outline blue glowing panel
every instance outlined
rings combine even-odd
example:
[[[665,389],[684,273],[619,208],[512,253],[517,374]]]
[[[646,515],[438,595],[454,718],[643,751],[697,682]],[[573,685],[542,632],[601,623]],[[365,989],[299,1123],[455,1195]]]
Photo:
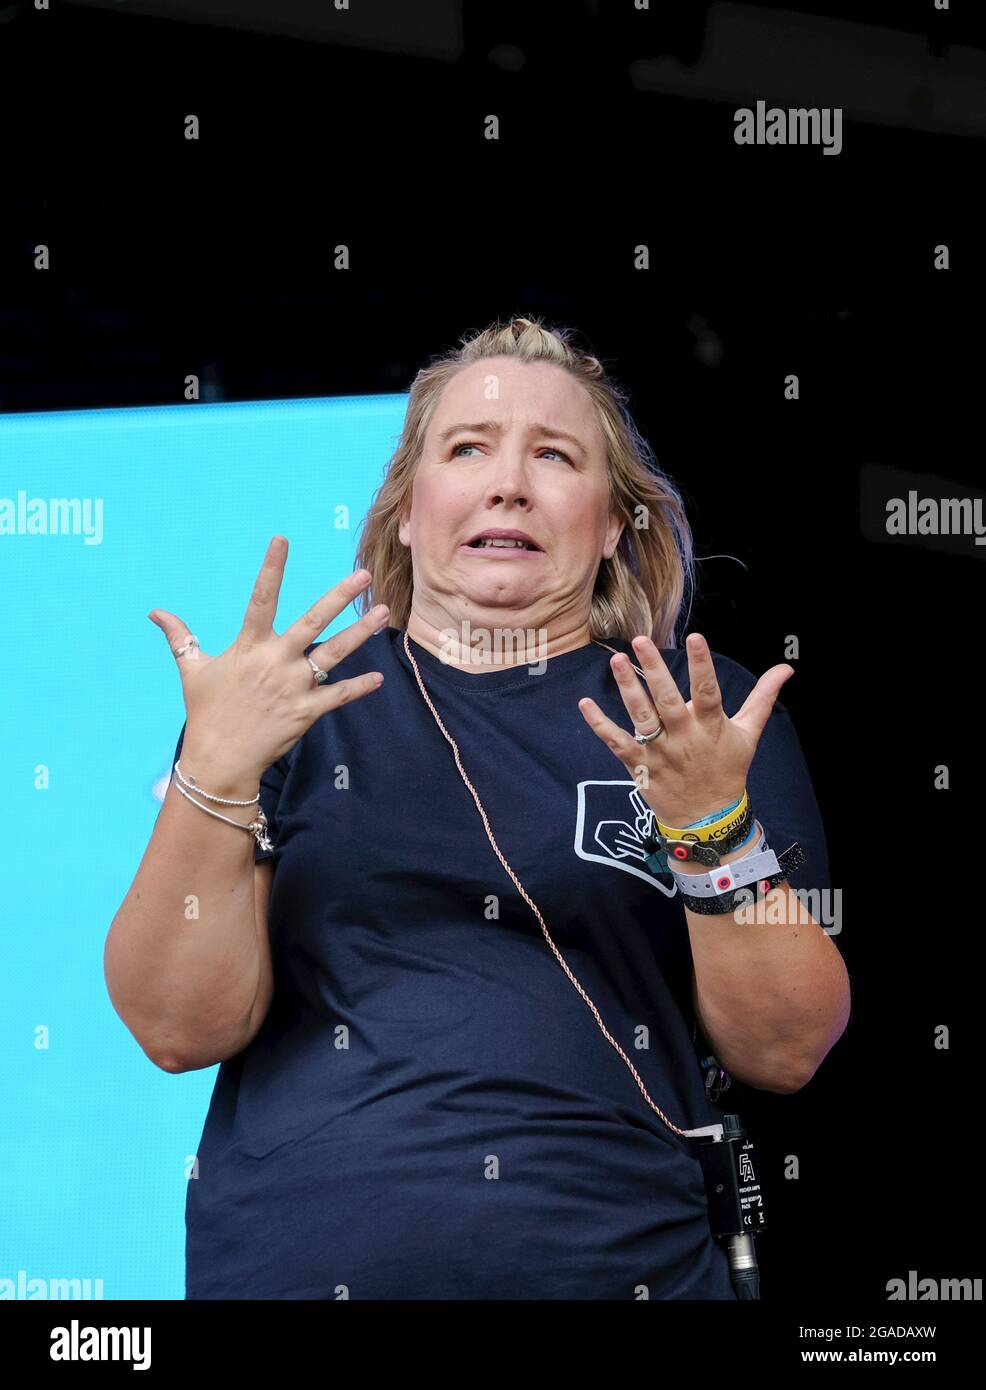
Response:
[[[287,535],[290,547],[275,629],[282,630],[353,568],[359,528],[400,436],[407,396],[395,395],[0,416],[0,594],[3,662],[0,772],[6,869],[3,898],[2,1141],[0,1145],[0,1297],[182,1298],[186,1175],[196,1150],[216,1068],[172,1077],[153,1066],[119,1019],[105,989],[102,955],[108,927],[136,872],[163,797],[184,712],[179,677],[164,634],[145,615],[160,606],[184,619],[211,655],[234,640],[271,535]],[[356,619],[352,606],[325,630],[323,637]]]

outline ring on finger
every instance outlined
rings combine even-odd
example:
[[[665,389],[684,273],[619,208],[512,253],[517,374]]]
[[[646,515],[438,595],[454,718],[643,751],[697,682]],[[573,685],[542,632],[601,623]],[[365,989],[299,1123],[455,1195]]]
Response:
[[[319,686],[329,681],[329,676],[328,672],[319,667],[310,657],[305,656],[312,670],[314,678],[315,685]]]
[[[173,654],[176,659],[182,656],[188,649],[200,646],[196,635],[190,634],[188,640],[178,648],[173,650]]]
[[[636,742],[645,745],[650,743],[657,739],[665,730],[663,724],[659,723],[658,727],[654,732],[647,734],[642,734],[634,726],[634,737]]]

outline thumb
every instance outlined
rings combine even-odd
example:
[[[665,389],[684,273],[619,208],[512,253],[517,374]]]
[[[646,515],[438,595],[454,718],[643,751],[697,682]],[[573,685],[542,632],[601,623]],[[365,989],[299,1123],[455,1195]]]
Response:
[[[781,689],[795,673],[795,668],[785,664],[778,664],[771,668],[760,677],[741,708],[733,718],[733,722],[751,731],[758,741],[770,716]]]
[[[147,614],[149,620],[161,629],[167,639],[173,656],[177,653],[178,649],[186,644],[193,635],[183,620],[165,610],[156,609]],[[197,646],[189,649],[184,655],[198,654]]]

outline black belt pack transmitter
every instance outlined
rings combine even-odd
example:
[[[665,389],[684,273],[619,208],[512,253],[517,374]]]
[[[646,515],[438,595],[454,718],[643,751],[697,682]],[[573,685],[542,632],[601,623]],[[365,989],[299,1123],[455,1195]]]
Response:
[[[740,1116],[732,1113],[722,1115],[721,1138],[710,1137],[698,1140],[697,1155],[702,1165],[712,1234],[726,1245],[733,1285],[738,1299],[759,1299],[759,1274],[754,1247],[754,1237],[765,1229],[765,1212],[757,1159],[752,1141],[747,1135]]]

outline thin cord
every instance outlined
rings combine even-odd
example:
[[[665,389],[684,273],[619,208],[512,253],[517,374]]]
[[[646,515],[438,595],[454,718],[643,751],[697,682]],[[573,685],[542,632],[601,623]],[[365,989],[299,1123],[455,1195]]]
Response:
[[[597,1008],[571,970],[550,936],[541,913],[522,885],[497,845],[487,816],[476,791],[464,770],[457,745],[445,727],[424,686],[417,663],[410,649],[408,635],[405,629],[403,645],[414,671],[420,690],[442,733],[451,746],[459,772],[474,800],[494,852],[519,892],[536,916],[548,945],[571,982],[593,1014],[602,1033],[624,1061],[647,1102],[668,1128],[683,1138],[690,1137],[689,1132],[675,1125],[651,1098],[639,1074],[623,1049],[606,1028]]]

